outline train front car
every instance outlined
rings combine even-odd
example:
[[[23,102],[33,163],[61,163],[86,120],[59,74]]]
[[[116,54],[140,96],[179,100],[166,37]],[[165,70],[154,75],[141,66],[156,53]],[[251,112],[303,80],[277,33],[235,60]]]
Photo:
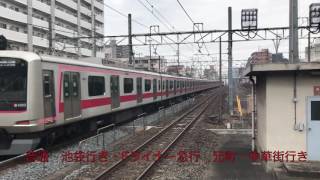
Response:
[[[39,119],[43,113],[40,107],[44,107],[41,101],[42,88],[41,83],[41,62],[40,57],[33,53],[13,51],[0,51],[0,156],[7,155],[14,155],[23,153],[31,149],[33,149],[40,143],[39,133],[45,128],[39,124]]]

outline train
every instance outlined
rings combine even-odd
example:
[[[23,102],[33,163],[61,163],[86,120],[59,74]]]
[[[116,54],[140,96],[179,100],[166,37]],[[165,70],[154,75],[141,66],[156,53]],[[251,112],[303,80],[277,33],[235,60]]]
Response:
[[[38,147],[43,139],[51,139],[66,131],[71,133],[78,130],[82,126],[86,126],[92,129],[102,120],[97,117],[135,108],[202,91],[219,86],[218,82],[144,71],[113,67],[104,65],[101,60],[93,59],[70,59],[58,57],[39,55],[32,52],[2,50],[0,53],[0,156],[21,154]],[[131,113],[119,113],[125,115]],[[85,125],[82,123],[89,122]]]

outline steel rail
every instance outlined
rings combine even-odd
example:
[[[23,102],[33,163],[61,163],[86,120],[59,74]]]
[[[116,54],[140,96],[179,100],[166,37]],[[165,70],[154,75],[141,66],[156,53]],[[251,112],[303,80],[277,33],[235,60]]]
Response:
[[[24,164],[29,162],[26,161],[27,153],[23,153],[25,154],[22,154],[18,156],[5,160],[1,162],[0,163],[0,171],[3,171],[14,166],[18,164],[22,164],[22,163]],[[35,153],[40,152],[46,150],[42,148],[32,151]]]
[[[194,123],[198,121],[199,119],[207,109],[208,108],[210,104],[208,103],[194,119],[186,126],[182,132],[181,131],[177,137],[162,151],[160,156],[164,156],[168,151],[169,149],[173,147],[178,140],[192,127]],[[159,162],[160,162],[161,158],[156,158],[136,179],[137,180],[139,180],[145,177],[147,174],[154,166],[156,164]]]
[[[193,124],[202,114],[207,108],[209,106],[209,102],[208,104],[205,104],[209,101],[207,99],[198,104],[190,110],[179,117],[159,132],[149,139],[147,140],[141,145],[135,149],[124,158],[118,161],[110,167],[105,170],[96,177],[95,176],[95,180],[99,180],[106,179],[106,176],[128,160],[131,156],[134,152],[135,153],[144,148],[152,142],[156,140],[162,135],[166,132],[170,130],[172,127],[192,113],[198,108],[204,105],[205,105],[205,108],[201,110],[201,112],[194,118],[193,119],[186,127],[183,131],[183,132],[179,134],[174,140],[174,142],[171,142],[170,145],[171,146],[185,133],[182,133],[188,130]],[[148,165],[148,169],[151,169],[153,165],[150,165],[150,168]],[[145,174],[149,171],[145,169]],[[138,177],[143,177],[144,175],[142,174]],[[162,154],[166,153],[163,150]],[[166,151],[171,147],[168,148],[167,146]]]

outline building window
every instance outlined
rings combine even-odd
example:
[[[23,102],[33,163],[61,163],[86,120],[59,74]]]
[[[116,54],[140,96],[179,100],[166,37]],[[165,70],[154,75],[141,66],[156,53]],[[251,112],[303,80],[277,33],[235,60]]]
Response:
[[[88,80],[88,84],[89,96],[100,96],[105,94],[105,78],[100,76],[89,76]]]
[[[130,93],[134,92],[133,91],[133,79],[131,78],[124,78],[124,92],[125,94]]]
[[[7,29],[7,25],[3,23],[0,23],[0,28]]]
[[[145,92],[149,92],[151,89],[151,80],[145,80]]]

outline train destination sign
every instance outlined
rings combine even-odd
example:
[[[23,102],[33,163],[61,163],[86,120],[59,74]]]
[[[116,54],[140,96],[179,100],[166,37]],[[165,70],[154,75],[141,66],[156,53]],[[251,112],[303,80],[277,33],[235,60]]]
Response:
[[[5,61],[0,61],[0,67],[16,67],[16,61],[12,60],[3,60]]]

